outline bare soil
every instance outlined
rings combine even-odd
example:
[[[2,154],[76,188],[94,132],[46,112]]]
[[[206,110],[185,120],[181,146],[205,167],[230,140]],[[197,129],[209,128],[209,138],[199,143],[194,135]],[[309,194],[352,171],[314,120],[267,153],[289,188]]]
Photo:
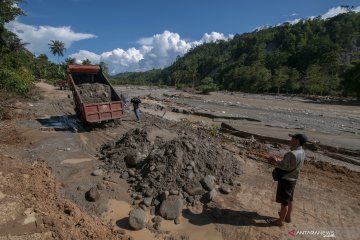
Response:
[[[60,91],[44,83],[38,83],[40,94],[39,100],[17,99],[4,106],[10,117],[0,122],[0,239],[130,239],[178,239],[290,239],[289,231],[332,231],[337,239],[357,239],[360,234],[358,223],[360,219],[360,175],[357,168],[348,163],[343,164],[319,152],[306,150],[307,158],[295,191],[295,205],[292,222],[280,228],[269,225],[268,221],[277,217],[279,205],[274,201],[276,186],[271,177],[271,167],[263,161],[266,156],[273,155],[281,156],[288,150],[288,146],[272,142],[241,138],[219,132],[212,126],[218,123],[209,118],[187,114],[171,116],[177,119],[168,120],[162,111],[179,105],[170,101],[154,97],[144,105],[154,114],[143,114],[142,122],[136,122],[132,112],[127,110],[120,124],[108,123],[89,130],[82,127],[75,115],[72,99],[68,97],[69,91]],[[134,207],[131,197],[131,187],[120,175],[117,171],[105,167],[104,162],[98,159],[101,146],[120,138],[131,130],[136,129],[158,129],[153,138],[161,137],[167,143],[181,132],[193,135],[200,129],[212,141],[219,145],[241,163],[242,174],[233,178],[240,182],[240,186],[233,186],[230,194],[218,194],[212,203],[203,204],[199,201],[183,210],[179,226],[170,221],[162,220],[161,231],[155,231],[150,227],[137,232],[130,229],[127,223],[129,210]],[[350,114],[344,121],[352,120],[356,126],[359,117],[358,110],[348,106],[337,106],[335,114],[329,112],[335,125],[341,124],[342,118],[337,118],[337,113]],[[98,188],[101,198],[95,202],[88,202],[85,198],[85,193],[92,187]],[[273,100],[272,111],[277,104],[284,111],[287,100],[255,99],[251,98],[255,105]],[[128,95],[145,95],[146,89],[129,89]],[[322,235],[298,235],[294,239],[321,239]],[[214,97],[225,100],[234,96],[217,93]],[[317,115],[321,110],[320,106],[309,110],[309,114]],[[95,169],[106,169],[100,176],[91,175]],[[354,146],[358,138],[350,139],[350,147]],[[195,95],[188,99],[204,99],[204,97]],[[187,105],[180,105],[190,112],[194,111]],[[147,212],[149,226],[153,217]],[[322,128],[333,128],[324,122]],[[345,139],[347,134],[341,132],[340,137]],[[302,108],[304,103],[300,100],[298,108]]]

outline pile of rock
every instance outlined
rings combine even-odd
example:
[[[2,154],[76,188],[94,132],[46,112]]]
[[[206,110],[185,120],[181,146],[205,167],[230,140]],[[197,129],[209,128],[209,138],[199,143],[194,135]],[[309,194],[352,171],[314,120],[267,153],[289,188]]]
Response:
[[[81,84],[77,85],[78,90],[84,103],[94,103],[109,102],[112,100],[111,97],[111,89],[109,85],[98,83],[91,83],[93,84],[87,83],[83,83],[85,84]]]
[[[157,138],[153,140],[149,138],[149,133],[145,130],[136,129],[128,132],[123,138],[103,146],[101,151],[103,160],[106,164],[107,168],[119,170],[121,177],[127,180],[133,191],[132,196],[134,203],[144,209],[150,208],[150,213],[159,215],[166,219],[173,219],[177,221],[184,204],[193,204],[201,199],[209,201],[215,197],[218,189],[223,193],[230,193],[232,185],[236,184],[235,177],[241,173],[239,161],[234,158],[232,154],[222,149],[220,145],[213,142],[209,139],[195,136],[182,135],[167,142],[161,138]]]

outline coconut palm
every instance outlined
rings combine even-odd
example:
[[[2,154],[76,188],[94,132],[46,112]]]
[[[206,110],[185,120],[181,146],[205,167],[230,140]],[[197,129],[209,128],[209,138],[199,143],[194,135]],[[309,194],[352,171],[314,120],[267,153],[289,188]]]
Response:
[[[65,59],[65,63],[68,64],[75,64],[76,60],[77,59],[69,57]]]
[[[62,42],[58,40],[51,40],[51,43],[48,44],[50,49],[50,50],[54,56],[58,55],[58,64],[59,62],[59,58],[64,55],[63,53],[66,49],[63,42]]]
[[[91,64],[91,61],[88,59],[86,59],[82,61],[82,65],[87,65]]]

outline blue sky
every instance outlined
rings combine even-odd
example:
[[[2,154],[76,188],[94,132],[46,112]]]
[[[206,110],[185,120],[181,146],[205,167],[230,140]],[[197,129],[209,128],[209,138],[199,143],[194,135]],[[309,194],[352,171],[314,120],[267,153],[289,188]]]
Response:
[[[291,1],[287,0],[254,0],[250,1],[230,0],[184,0],[180,1],[158,0],[107,0],[103,1],[87,0],[28,0],[28,3],[19,5],[27,13],[27,17],[20,17],[7,27],[17,33],[24,42],[30,42],[28,49],[36,54],[45,53],[53,60],[46,46],[50,39],[65,41],[67,49],[64,55],[75,57],[79,60],[87,58],[94,62],[102,60],[109,64],[112,73],[128,71],[139,71],[166,66],[172,63],[177,55],[182,55],[191,48],[205,42],[214,41],[218,39],[229,39],[234,34],[252,31],[256,28],[267,25],[276,25],[287,21],[323,15],[332,9],[333,15],[342,11],[339,5],[349,5],[359,7],[360,1],[314,0]]]

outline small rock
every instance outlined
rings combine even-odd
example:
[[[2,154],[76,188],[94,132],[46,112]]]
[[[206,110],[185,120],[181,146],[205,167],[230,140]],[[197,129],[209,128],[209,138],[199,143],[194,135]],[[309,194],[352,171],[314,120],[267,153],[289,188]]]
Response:
[[[170,195],[178,195],[179,193],[179,191],[177,190],[171,189],[170,191]]]
[[[201,183],[205,190],[211,191],[214,187],[215,189],[215,179],[217,179],[213,176],[211,175],[207,175],[202,179]]]
[[[170,220],[172,220],[180,216],[181,212],[183,208],[183,203],[182,199],[178,196],[174,195],[170,195],[165,201],[163,201],[160,207],[160,215],[164,218]]]
[[[161,193],[160,197],[160,201],[163,201],[167,199],[170,193],[168,192],[170,191],[163,191],[165,192]]]
[[[149,168],[149,169],[151,172],[155,170],[156,167],[154,165]]]
[[[124,235],[126,234],[126,231],[123,229],[116,229],[118,230],[114,230],[115,234]]]
[[[161,231],[161,223],[159,222],[160,223],[155,223],[153,224],[153,228],[157,231]]]
[[[141,202],[141,200],[134,200],[132,204],[133,205],[139,205]]]
[[[151,206],[151,205],[153,198],[151,197],[146,197],[146,199],[145,197],[143,201],[144,203],[147,207]]]
[[[190,179],[191,181],[194,177],[194,172],[192,170],[188,170],[185,174],[186,178]]]
[[[146,224],[146,217],[145,212],[141,209],[134,209],[130,211],[129,216],[129,224],[131,228],[135,230],[139,230],[144,228]]]
[[[126,179],[130,178],[129,177],[129,173],[126,171],[122,173],[121,178]]]
[[[100,194],[98,190],[96,189],[98,188],[93,187],[87,192],[86,192],[85,196],[88,201],[91,202],[97,202],[95,201],[99,200],[100,196]]]
[[[156,199],[154,199],[153,204],[154,205],[156,206],[160,204],[160,201]]]
[[[191,161],[190,164],[193,168],[194,170],[196,167],[196,165],[194,161]]]
[[[141,194],[136,194],[136,196],[134,196],[134,199],[137,200],[141,200],[142,198]]]
[[[231,181],[231,185],[236,186],[241,186],[241,185],[240,181],[236,180],[232,180],[234,181]]]
[[[106,187],[104,183],[100,183],[98,184],[97,185],[97,189],[100,190],[104,190]]]
[[[155,223],[160,223],[162,221],[162,217],[160,216],[156,216],[151,220]]]
[[[146,211],[147,210],[147,206],[143,205],[145,204],[141,204],[139,205],[142,210]]]
[[[92,173],[93,176],[99,176],[103,174],[103,169],[96,169],[98,170],[94,170]]]
[[[184,187],[184,191],[190,195],[192,196],[197,195],[202,195],[204,192],[203,188],[200,183],[195,181],[190,183],[185,186]]]
[[[85,190],[84,186],[78,186],[77,189],[79,191],[84,191]]]
[[[215,188],[213,189],[209,192],[207,194],[206,199],[210,201],[215,200],[213,199],[217,196],[217,192]]]
[[[144,193],[145,197],[152,197],[154,194],[154,190],[150,188],[147,188]]]
[[[129,154],[125,156],[124,159],[126,163],[130,166],[136,166],[140,161],[140,159],[134,154]]]
[[[175,218],[174,222],[176,225],[180,224],[180,220],[178,216],[177,218]]]
[[[224,184],[224,185],[221,186],[219,190],[223,193],[225,194],[229,194],[232,190],[230,186]]]
[[[154,216],[156,211],[156,208],[155,207],[151,207],[150,210],[150,215]]]
[[[128,172],[129,176],[135,176],[135,171],[133,169],[129,169]]]
[[[194,197],[193,196],[189,196],[186,198],[189,203],[193,203],[194,201]]]

